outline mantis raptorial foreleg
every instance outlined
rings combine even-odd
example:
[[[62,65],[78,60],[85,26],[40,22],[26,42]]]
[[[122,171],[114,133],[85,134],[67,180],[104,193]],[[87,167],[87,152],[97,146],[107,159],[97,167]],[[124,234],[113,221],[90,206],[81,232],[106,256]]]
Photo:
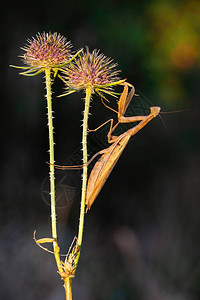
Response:
[[[125,82],[120,85],[124,85],[124,88],[122,93],[118,102],[118,110],[117,114],[118,118],[118,122],[113,126],[113,119],[109,120],[111,121],[110,131],[109,129],[108,136],[108,142],[110,143],[114,142],[119,138],[111,135],[113,132],[120,123],[131,123],[135,122],[144,121],[150,117],[148,116],[139,116],[125,117],[124,115],[126,112],[127,108],[130,103],[132,99],[135,94],[135,90],[134,86],[129,83]],[[152,115],[156,114],[157,116],[157,107],[152,107],[151,110]],[[128,92],[129,87],[131,88],[130,92]],[[160,112],[160,107],[159,110]]]
[[[118,121],[113,127],[113,121],[111,118],[111,126],[110,130],[108,134],[108,142],[111,143],[114,137],[111,139],[111,135],[112,133],[120,123],[129,123],[141,121],[146,119],[147,116],[139,116],[125,117],[124,115],[126,112],[127,108],[129,105],[132,99],[135,94],[135,89],[133,85],[127,82],[124,82],[120,84],[124,86],[124,88],[118,102],[118,111],[116,111],[114,110],[104,103],[103,99],[101,99],[103,104],[109,109],[110,109],[116,113],[117,113]],[[96,130],[100,128],[103,125],[100,125]],[[130,86],[131,89],[129,93],[128,91]]]

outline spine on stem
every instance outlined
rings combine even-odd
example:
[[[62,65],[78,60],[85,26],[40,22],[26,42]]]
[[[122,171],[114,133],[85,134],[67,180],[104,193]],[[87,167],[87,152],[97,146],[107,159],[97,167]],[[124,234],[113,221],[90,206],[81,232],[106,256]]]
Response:
[[[51,206],[51,210],[52,230],[52,237],[57,240],[56,218],[56,213],[55,194],[55,184],[54,157],[54,147],[53,128],[53,123],[52,108],[51,89],[51,76],[50,72],[51,72],[50,68],[46,68],[46,88],[47,94],[46,92],[47,101],[48,119],[49,139],[49,145],[50,165],[50,188]]]
[[[55,241],[57,241],[57,236],[56,217],[56,213],[55,192],[55,181],[54,160],[54,148],[53,127],[53,119],[52,112],[51,81],[51,69],[47,67],[45,71],[46,87],[47,108],[48,112],[48,119],[49,139],[49,147],[50,163],[50,187],[51,207],[51,220],[52,232],[52,236]],[[59,248],[56,242],[54,244],[53,242],[54,250],[54,254],[58,269],[61,273],[62,269],[59,253]]]
[[[80,215],[79,224],[78,237],[77,242],[81,250],[81,248],[83,236],[84,223],[85,211],[86,191],[87,183],[87,164],[88,160],[87,153],[87,126],[88,122],[89,110],[90,103],[92,91],[91,88],[86,88],[85,105],[83,123],[82,145],[83,149],[83,172],[82,189],[81,200]],[[79,252],[76,259],[76,264],[78,263],[80,252]]]

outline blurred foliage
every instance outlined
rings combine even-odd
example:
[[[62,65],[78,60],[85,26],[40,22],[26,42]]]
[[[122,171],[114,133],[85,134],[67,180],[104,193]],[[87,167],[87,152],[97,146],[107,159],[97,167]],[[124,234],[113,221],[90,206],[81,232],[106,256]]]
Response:
[[[115,49],[117,55],[123,54],[121,58],[123,71],[128,69],[128,74],[132,72],[130,66],[138,68],[145,78],[151,79],[157,93],[165,101],[169,103],[175,102],[182,105],[186,99],[185,90],[183,82],[186,74],[194,70],[199,69],[200,49],[200,21],[199,17],[200,9],[200,5],[199,1],[175,1],[158,0],[154,1],[144,1],[137,3],[131,5],[131,1],[124,1],[122,6],[122,1],[110,1],[109,4],[104,0],[101,6],[95,11],[91,15],[97,34],[102,38],[102,44],[108,44]]]

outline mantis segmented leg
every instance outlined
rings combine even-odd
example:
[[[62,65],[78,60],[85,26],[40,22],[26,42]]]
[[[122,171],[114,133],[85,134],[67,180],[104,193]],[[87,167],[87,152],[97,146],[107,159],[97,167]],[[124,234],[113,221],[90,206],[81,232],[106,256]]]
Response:
[[[91,208],[91,206],[98,195],[103,186],[114,167],[126,146],[131,137],[137,133],[140,130],[149,122],[160,113],[160,107],[151,107],[149,116],[141,116],[125,117],[124,115],[129,104],[135,92],[134,88],[131,84],[124,82],[124,89],[120,97],[118,104],[118,123],[113,127],[113,119],[110,120],[111,124],[110,129],[108,135],[108,142],[113,144],[106,149],[105,149],[100,152],[101,156],[94,166],[89,178],[87,186],[86,202],[87,210]],[[120,123],[138,122],[136,121],[140,121],[140,123],[119,136],[112,136],[112,133]],[[131,87],[131,90],[128,94],[128,87]]]
[[[125,117],[124,115],[129,104],[132,98],[135,93],[135,88],[130,84],[125,82],[121,84],[124,85],[124,89],[120,97],[118,104],[118,123],[113,127],[113,119],[110,120],[111,123],[109,132],[108,133],[108,142],[113,144],[107,148],[102,150],[94,155],[89,162],[89,163],[100,154],[101,156],[95,164],[90,174],[89,179],[87,185],[86,198],[86,202],[87,210],[90,209],[97,196],[102,188],[122,153],[131,137],[134,135],[150,122],[150,121],[158,115],[160,111],[160,107],[150,107],[150,114],[146,116],[141,116]],[[118,136],[112,136],[113,132],[120,123],[138,122],[139,120],[139,124],[128,130],[122,134]],[[64,170],[65,169],[77,169],[83,166],[63,166],[55,165],[56,168]],[[128,88],[131,87],[131,90],[128,94]],[[109,108],[105,103],[104,105]]]
[[[114,127],[112,127],[113,122],[111,119],[111,125],[110,130],[108,134],[108,141],[113,144],[106,149],[102,150],[99,154],[102,154],[98,161],[96,163],[90,174],[87,186],[86,202],[87,210],[91,208],[91,206],[98,195],[103,186],[114,167],[126,146],[131,137],[137,133],[140,130],[149,122],[160,113],[160,107],[151,107],[151,113],[147,116],[141,116],[142,121],[137,125],[130,129],[124,133],[117,137],[112,137],[111,134]]]

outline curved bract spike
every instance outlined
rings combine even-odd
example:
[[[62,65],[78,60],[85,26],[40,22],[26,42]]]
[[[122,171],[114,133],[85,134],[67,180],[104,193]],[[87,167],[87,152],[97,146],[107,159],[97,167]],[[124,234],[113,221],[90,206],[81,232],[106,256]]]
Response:
[[[9,66],[17,69],[24,69],[25,70],[30,69],[30,67],[26,67],[20,66],[11,65]]]
[[[75,90],[70,90],[70,91],[64,94],[57,96],[57,98],[63,97],[73,93],[78,92]]]
[[[125,82],[126,79],[124,79],[114,82],[102,85],[98,85],[100,86],[97,85],[94,87],[98,88],[102,88],[111,86],[115,85],[119,85]]]
[[[100,92],[105,93],[116,98],[117,98],[117,97],[114,92],[108,90],[102,89],[95,89],[96,92],[100,95],[99,91],[102,91]]]
[[[55,78],[56,77],[58,72],[58,68],[54,68],[53,71],[54,72],[53,77]]]
[[[83,50],[83,48],[82,48],[78,51],[77,51],[75,55],[70,59],[64,63],[61,63],[63,64],[56,66],[59,68],[60,68],[68,64],[74,60]]]
[[[31,77],[29,76],[34,76],[39,74],[43,72],[44,70],[45,69],[41,69],[36,72],[32,73],[31,74],[32,69],[31,71],[23,72],[19,73],[19,75],[27,76]]]

